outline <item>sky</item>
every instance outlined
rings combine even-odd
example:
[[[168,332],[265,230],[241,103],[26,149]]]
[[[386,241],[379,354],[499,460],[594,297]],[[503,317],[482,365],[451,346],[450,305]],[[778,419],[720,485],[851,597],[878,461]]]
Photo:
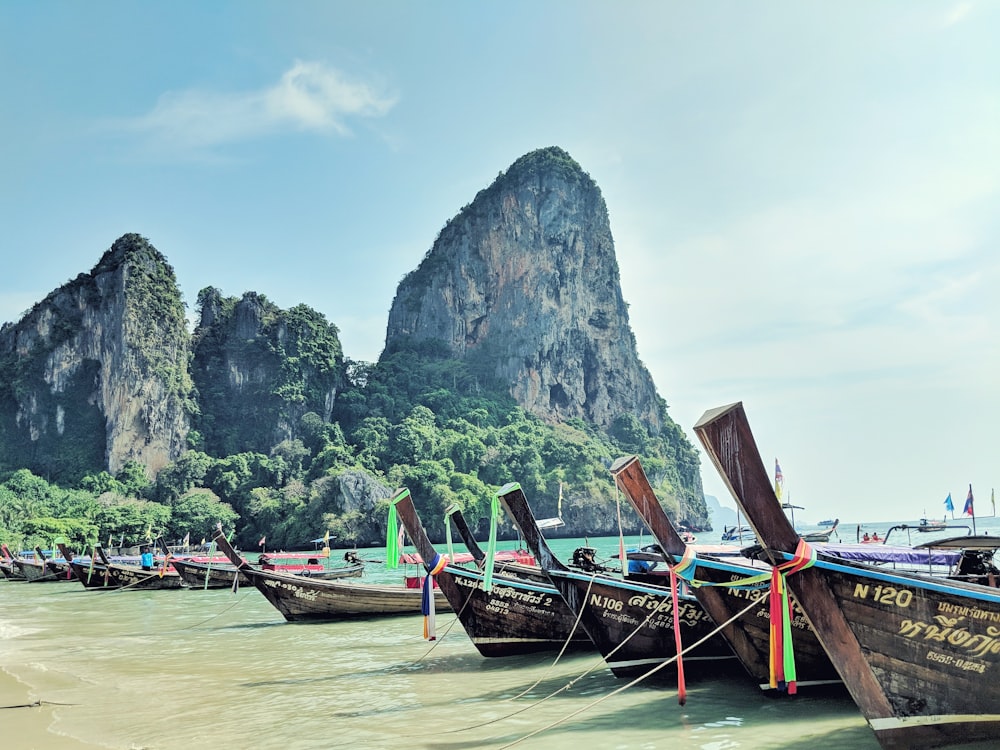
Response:
[[[942,517],[947,494],[960,515],[971,484],[977,515],[992,515],[991,490],[999,483],[1000,273],[1000,3],[909,0],[841,3],[542,0],[399,2],[244,0],[82,3],[41,1],[0,4],[0,321],[15,321],[47,293],[92,267],[119,236],[133,231],[146,237],[171,263],[192,317],[199,289],[212,285],[230,297],[256,290],[283,308],[306,303],[338,326],[346,357],[377,360],[397,283],[421,261],[445,223],[519,157],[540,147],[561,146],[593,177],[607,202],[623,289],[640,354],[672,416],[699,449],[692,425],[710,408],[742,400],[770,474],[780,461],[786,499],[804,508],[796,518],[865,522]],[[711,463],[702,457],[704,491],[734,505]]]

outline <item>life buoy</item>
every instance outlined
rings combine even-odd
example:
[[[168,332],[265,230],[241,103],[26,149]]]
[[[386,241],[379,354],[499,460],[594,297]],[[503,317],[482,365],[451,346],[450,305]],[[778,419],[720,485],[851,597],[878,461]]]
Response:
[[[311,575],[311,570],[307,568],[306,568],[301,571],[300,575],[304,576],[305,577],[310,577]]]

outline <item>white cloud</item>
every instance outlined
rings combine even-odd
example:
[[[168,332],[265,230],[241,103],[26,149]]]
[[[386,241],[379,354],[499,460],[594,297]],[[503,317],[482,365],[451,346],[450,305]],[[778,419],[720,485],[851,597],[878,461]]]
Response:
[[[351,134],[346,122],[351,118],[384,116],[394,105],[397,97],[379,91],[371,85],[351,80],[342,72],[317,62],[297,61],[275,85],[263,89],[233,93],[193,90],[163,93],[150,113],[123,123],[126,129],[147,135],[159,145],[181,149],[202,150],[227,143],[249,140],[285,131],[307,131],[327,135],[345,136]]]

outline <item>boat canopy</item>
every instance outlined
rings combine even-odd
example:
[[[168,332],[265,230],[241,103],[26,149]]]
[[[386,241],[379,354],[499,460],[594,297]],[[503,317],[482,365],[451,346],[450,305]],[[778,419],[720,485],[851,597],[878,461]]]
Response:
[[[966,535],[934,540],[916,545],[913,549],[956,549],[995,550],[1000,549],[1000,536],[978,535]]]
[[[951,550],[878,544],[814,543],[813,547],[816,551],[831,557],[836,557],[841,559],[872,564],[891,563],[910,565],[954,565],[961,557],[961,549]]]

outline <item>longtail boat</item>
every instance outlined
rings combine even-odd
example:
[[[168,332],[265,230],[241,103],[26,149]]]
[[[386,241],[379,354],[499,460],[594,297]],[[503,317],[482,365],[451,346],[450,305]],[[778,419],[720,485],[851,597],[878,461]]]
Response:
[[[499,490],[498,497],[520,529],[525,542],[535,555],[539,563],[587,633],[615,676],[630,678],[644,674],[677,657],[677,638],[684,644],[693,644],[707,637],[702,643],[683,656],[684,663],[698,662],[701,666],[735,664],[735,656],[722,636],[714,633],[716,625],[693,596],[682,594],[676,597],[676,619],[674,612],[674,599],[669,588],[618,578],[601,572],[576,570],[562,563],[551,551],[541,533],[521,488],[517,483],[509,483]],[[669,668],[672,673],[678,674],[675,661]],[[675,630],[675,618],[678,625],[679,637]]]
[[[722,626],[722,633],[746,670],[762,689],[788,690],[793,693],[801,686],[840,683],[839,675],[798,606],[794,605],[792,625],[797,678],[793,681],[779,680],[771,660],[771,605],[768,592],[772,567],[764,563],[730,556],[724,557],[700,552],[698,545],[689,545],[683,540],[656,497],[637,456],[618,458],[610,470],[619,488],[632,505],[678,572],[692,587],[693,594],[715,623]],[[748,610],[748,606],[755,601],[758,605]]]
[[[255,568],[235,551],[223,533],[216,531],[213,538],[218,547],[288,621],[319,621],[422,613],[422,592],[420,588],[403,585],[384,585],[361,583],[348,580],[323,580]],[[448,602],[441,590],[434,590],[435,608],[440,611],[451,611]]]
[[[0,544],[0,573],[8,580],[15,580],[24,581],[24,576],[15,565],[14,556],[10,551],[6,544]]]
[[[556,590],[537,567],[532,577],[519,577],[502,571],[502,561],[494,570],[494,575],[487,578],[484,566],[493,562],[472,539],[472,546],[465,540],[470,553],[479,565],[466,567],[450,562],[447,555],[439,555],[433,546],[418,516],[408,489],[397,490],[391,500],[410,539],[419,552],[425,568],[444,594],[466,632],[483,657],[502,657],[562,648],[573,639],[577,645],[590,643],[585,631],[575,628],[575,617]],[[449,517],[460,517],[456,524],[464,538],[468,528],[458,510]]]
[[[46,566],[44,556],[40,556],[36,551],[33,556],[28,556],[29,553],[23,552],[13,557],[13,566],[20,574],[21,578],[28,582],[37,582],[41,581],[52,580],[51,575]]]
[[[145,568],[140,565],[128,564],[109,560],[102,547],[98,544],[95,548],[96,554],[106,569],[109,579],[115,581],[120,589],[153,590],[178,589],[184,586],[183,580],[168,559],[163,559],[152,566]]]
[[[781,580],[798,602],[881,746],[886,750],[941,747],[1000,738],[1000,640],[1000,591],[993,587],[913,573],[902,573],[830,556],[810,547],[794,530],[776,497],[740,402],[706,412],[694,427],[699,439],[764,546],[763,552],[782,572]]]
[[[45,553],[39,546],[35,546],[34,550],[35,554],[35,560],[41,562],[41,575],[34,579],[26,576],[27,582],[49,582],[72,581],[74,577],[71,569],[68,563],[65,559],[60,559],[47,557]]]
[[[71,551],[62,543],[58,543],[57,547],[69,566],[75,579],[79,581],[85,589],[116,589],[121,587],[119,581],[111,575],[110,571],[104,564],[97,561],[96,555],[84,560],[75,557]]]
[[[189,588],[196,589],[208,589],[231,588],[246,585],[253,586],[252,582],[235,567],[229,560],[213,562],[173,558],[170,562]]]

